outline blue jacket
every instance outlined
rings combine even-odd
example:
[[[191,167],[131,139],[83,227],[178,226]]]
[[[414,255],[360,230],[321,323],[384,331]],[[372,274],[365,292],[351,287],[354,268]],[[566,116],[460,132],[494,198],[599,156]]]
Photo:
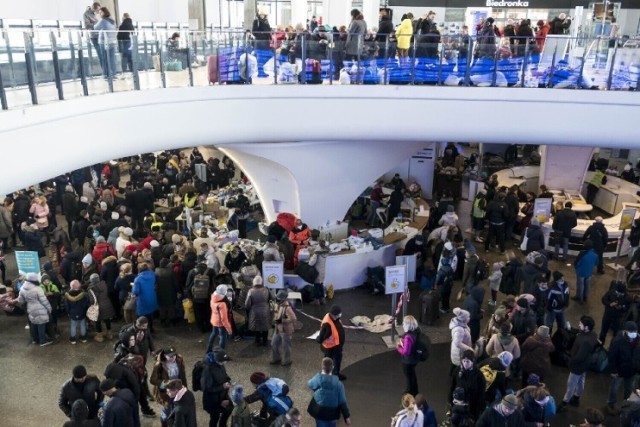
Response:
[[[594,268],[598,264],[599,258],[598,254],[596,253],[594,249],[589,249],[588,251],[584,251],[584,253],[579,254],[578,258],[575,265],[576,273],[577,277],[591,277]]]
[[[137,301],[136,312],[137,316],[148,315],[155,312],[158,308],[157,297],[155,287],[156,280],[154,272],[150,270],[146,270],[138,274],[138,275],[134,281],[133,292],[138,298]]]
[[[308,381],[308,387],[314,392],[312,401],[309,406],[308,411],[311,416],[315,419],[330,421],[339,419],[341,414],[345,418],[349,418],[350,414],[347,405],[344,387],[337,376],[318,373]]]
[[[118,389],[111,397],[106,406],[104,414],[104,420],[102,424],[103,427],[140,427],[140,423],[138,403],[132,391],[127,389]]]

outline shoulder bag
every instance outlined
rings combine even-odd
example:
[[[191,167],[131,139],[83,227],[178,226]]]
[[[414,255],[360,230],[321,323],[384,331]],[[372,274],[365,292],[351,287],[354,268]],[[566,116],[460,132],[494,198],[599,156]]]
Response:
[[[89,292],[93,298],[94,302],[94,304],[89,307],[86,314],[88,319],[94,322],[98,321],[99,315],[99,307],[97,299],[93,291],[94,290],[89,290]]]

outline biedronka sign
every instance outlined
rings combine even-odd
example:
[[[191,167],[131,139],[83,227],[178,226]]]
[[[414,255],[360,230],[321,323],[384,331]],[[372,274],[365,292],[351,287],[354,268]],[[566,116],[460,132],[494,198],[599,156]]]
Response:
[[[486,0],[486,7],[529,7],[529,1],[525,1],[517,0],[513,1],[503,0]]]

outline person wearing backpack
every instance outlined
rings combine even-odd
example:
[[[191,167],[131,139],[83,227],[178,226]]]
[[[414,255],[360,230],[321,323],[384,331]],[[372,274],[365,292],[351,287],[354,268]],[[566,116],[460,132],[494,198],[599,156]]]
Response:
[[[203,394],[203,408],[210,416],[209,427],[227,426],[227,421],[231,414],[231,407],[228,392],[232,387],[231,380],[226,371],[225,365],[229,358],[223,349],[217,349],[206,354],[203,360],[203,367],[200,379],[200,388]],[[194,382],[194,389],[198,388]]]
[[[402,338],[397,341],[396,346],[397,351],[401,356],[403,373],[406,380],[406,385],[404,393],[414,396],[418,393],[418,382],[416,372],[416,366],[419,360],[415,352],[419,338],[420,332],[417,320],[412,315],[406,315],[403,320],[403,329],[405,333]]]
[[[201,332],[206,332],[210,330],[211,326],[210,319],[211,319],[210,296],[213,291],[213,274],[212,270],[208,269],[205,263],[198,263],[195,268],[189,272],[186,282],[186,293],[193,301],[194,312],[197,326]]]
[[[289,392],[289,387],[282,379],[271,377],[267,377],[263,372],[253,372],[250,377],[250,382],[257,388],[253,393],[245,397],[245,403],[250,404],[260,401],[262,405],[260,412],[260,416],[267,419],[268,426],[279,416],[285,413],[294,406],[291,399],[287,396]]]
[[[391,427],[422,427],[424,423],[424,415],[417,407],[415,399],[413,395],[407,393],[402,396],[401,402],[403,409],[398,412],[392,419]]]
[[[350,411],[347,404],[344,386],[337,376],[332,373],[334,369],[333,360],[327,357],[322,359],[322,370],[309,380],[307,384],[308,388],[313,391],[313,396],[308,406],[307,412],[313,417],[316,423],[316,427],[335,427],[341,414],[347,426],[351,425]]]
[[[548,326],[551,334],[554,321],[556,321],[559,329],[564,328],[565,326],[565,312],[569,305],[570,297],[570,292],[568,284],[564,280],[564,275],[559,271],[554,271],[552,275],[553,279],[549,288],[547,296],[547,303],[546,326]]]
[[[211,309],[211,317],[210,321],[213,328],[208,341],[207,353],[213,350],[215,338],[219,335],[220,336],[219,347],[224,349],[226,344],[227,338],[232,334],[232,330],[229,313],[230,309],[225,300],[227,293],[227,285],[218,285],[214,293],[212,294],[210,303]]]
[[[588,227],[583,236],[583,240],[590,239],[593,243],[593,248],[599,257],[598,261],[597,272],[604,275],[603,254],[608,242],[608,232],[603,223],[603,219],[601,216],[597,216],[594,221],[593,224]]]

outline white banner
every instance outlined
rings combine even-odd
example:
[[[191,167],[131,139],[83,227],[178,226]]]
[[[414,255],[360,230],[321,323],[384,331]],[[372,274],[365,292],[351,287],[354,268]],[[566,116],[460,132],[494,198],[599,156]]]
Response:
[[[417,261],[417,253],[412,255],[402,256],[396,256],[396,265],[407,265],[407,282],[411,282],[415,281],[416,277]]]
[[[406,284],[407,276],[407,265],[397,265],[395,266],[387,266],[385,269],[385,294],[389,294],[400,293],[404,292]]]
[[[262,274],[264,286],[268,288],[275,289],[280,289],[284,288],[283,273],[283,262],[273,261],[269,261],[267,262],[263,262],[262,269]]]

